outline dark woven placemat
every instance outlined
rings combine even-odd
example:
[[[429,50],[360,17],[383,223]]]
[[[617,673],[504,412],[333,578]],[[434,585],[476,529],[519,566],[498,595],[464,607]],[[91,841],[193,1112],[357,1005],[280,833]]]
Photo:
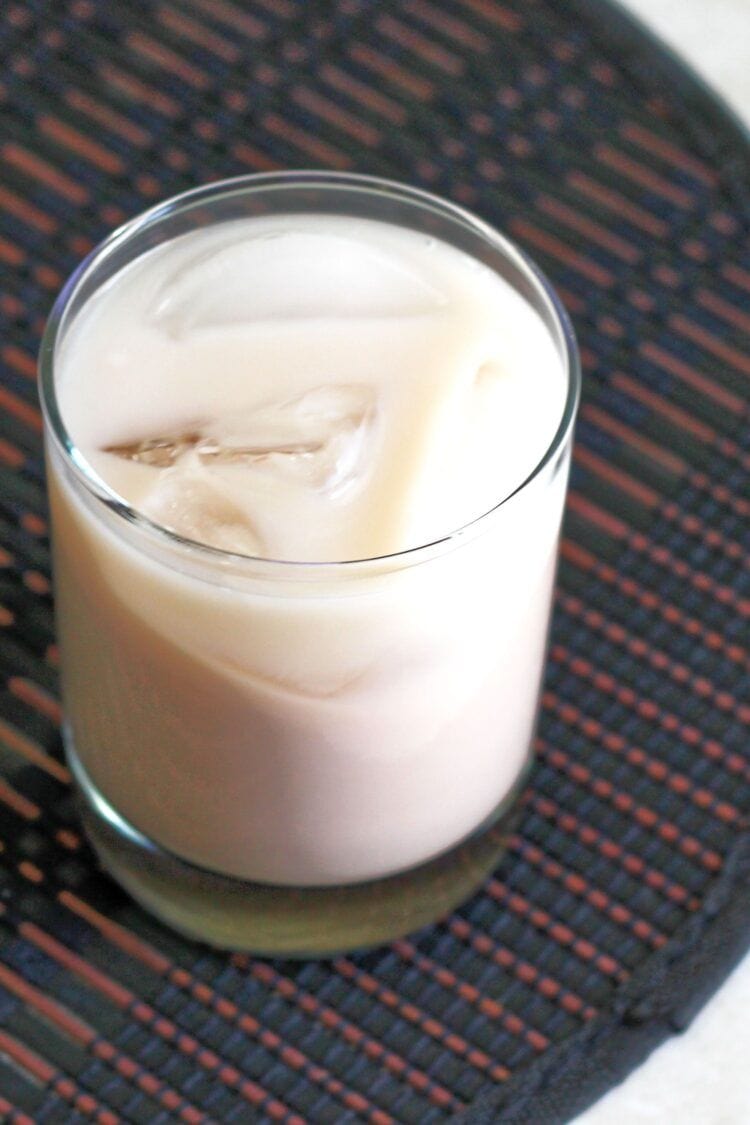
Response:
[[[563,1122],[689,1017],[750,941],[750,881],[745,819],[750,808],[750,567],[750,264],[747,141],[704,92],[604,0],[340,0],[333,4],[293,0],[5,0],[0,9],[0,668],[0,1118],[12,1122],[398,1122],[428,1125],[464,1111],[467,1121]],[[585,383],[535,770],[522,823],[509,854],[481,894],[442,923],[368,955],[294,964],[218,954],[180,940],[149,919],[97,870],[72,814],[57,728],[59,713],[34,354],[52,297],[74,264],[105,232],[146,205],[196,183],[244,171],[308,165],[356,169],[418,183],[466,204],[525,244],[558,284],[580,332]]]

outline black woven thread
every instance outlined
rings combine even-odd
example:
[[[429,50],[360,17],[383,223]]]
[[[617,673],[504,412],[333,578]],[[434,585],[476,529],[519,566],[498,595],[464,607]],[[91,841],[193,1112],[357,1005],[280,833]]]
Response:
[[[684,1032],[695,1015],[747,951],[750,932],[750,834],[744,833],[728,857],[723,874],[706,899],[701,910],[668,946],[646,961],[619,992],[606,1014],[551,1050],[501,1090],[479,1098],[464,1119],[472,1125],[558,1125],[576,1117],[627,1076],[656,1047],[672,1034]]]

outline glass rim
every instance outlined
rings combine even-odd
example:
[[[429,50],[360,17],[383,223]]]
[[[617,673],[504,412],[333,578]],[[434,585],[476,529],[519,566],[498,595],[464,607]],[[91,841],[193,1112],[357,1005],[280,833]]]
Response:
[[[343,568],[349,571],[364,570],[375,565],[401,567],[444,552],[483,531],[505,507],[537,479],[567,441],[574,427],[581,391],[581,365],[575,334],[569,317],[553,285],[531,257],[511,239],[467,209],[433,193],[400,182],[364,174],[315,170],[287,170],[275,172],[247,174],[210,182],[172,196],[139,213],[112,231],[84,257],[62,286],[48,317],[39,350],[39,396],[44,422],[67,466],[90,497],[162,547],[166,546],[188,552],[206,562],[250,566],[302,576],[304,570],[321,576]],[[178,211],[187,211],[214,198],[292,187],[345,189],[366,194],[382,195],[428,209],[471,230],[513,264],[546,305],[559,332],[566,385],[566,397],[558,427],[537,465],[517,486],[486,511],[435,539],[396,551],[365,558],[316,561],[270,558],[226,550],[181,535],[153,520],[127,502],[93,468],[70,436],[60,413],[55,384],[56,348],[65,316],[82,283],[107,256],[139,232]]]

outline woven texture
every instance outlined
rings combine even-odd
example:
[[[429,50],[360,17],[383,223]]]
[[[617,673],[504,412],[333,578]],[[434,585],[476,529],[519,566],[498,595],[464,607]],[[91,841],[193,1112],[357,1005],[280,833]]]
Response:
[[[13,1122],[306,1122],[437,1123],[494,1096],[616,1006],[624,987],[705,909],[750,809],[748,620],[750,616],[750,270],[748,172],[736,148],[723,164],[720,129],[698,128],[683,97],[640,57],[629,63],[580,5],[559,0],[337,0],[128,0],[9,0],[0,7],[0,826],[0,1118]],[[243,172],[295,166],[350,168],[417,183],[469,206],[525,246],[556,282],[579,330],[585,381],[535,768],[522,822],[504,861],[482,892],[444,922],[367,955],[292,964],[215,953],[177,938],[142,913],[98,870],[78,831],[62,759],[35,358],[45,315],[67,272],[108,230],[153,202],[200,182]]]

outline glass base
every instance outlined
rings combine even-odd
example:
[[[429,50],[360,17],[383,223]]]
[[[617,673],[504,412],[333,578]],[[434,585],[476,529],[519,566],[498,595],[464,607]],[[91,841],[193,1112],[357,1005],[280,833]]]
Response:
[[[77,787],[83,826],[104,868],[146,910],[183,935],[218,947],[264,955],[296,958],[326,956],[374,946],[398,938],[443,916],[471,895],[493,870],[521,813],[517,798],[528,770],[496,810],[472,835],[447,852],[415,868],[383,878],[350,885],[315,887],[280,886],[241,880],[203,869],[161,848],[124,820],[94,786],[67,736],[65,749]]]

